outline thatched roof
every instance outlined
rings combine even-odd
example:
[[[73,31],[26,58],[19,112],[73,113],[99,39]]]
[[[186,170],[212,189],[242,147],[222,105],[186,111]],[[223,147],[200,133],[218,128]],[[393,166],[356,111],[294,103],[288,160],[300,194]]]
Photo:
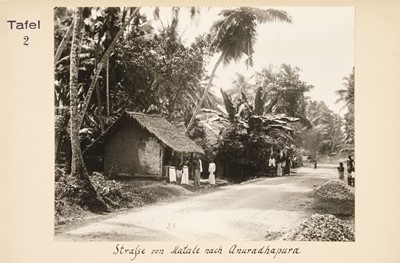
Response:
[[[135,112],[124,112],[122,116],[102,134],[98,140],[103,141],[107,137],[114,131],[123,123],[127,121],[131,121],[137,124],[141,127],[149,132],[161,141],[165,145],[169,147],[176,152],[185,153],[199,153],[204,154],[204,151],[192,140],[184,134],[182,133],[173,125],[164,118],[158,115],[153,115]]]

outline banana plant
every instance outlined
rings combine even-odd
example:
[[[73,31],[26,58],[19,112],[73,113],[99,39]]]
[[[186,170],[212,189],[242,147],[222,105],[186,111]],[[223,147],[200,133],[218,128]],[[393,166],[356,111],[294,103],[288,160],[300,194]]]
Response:
[[[234,105],[229,95],[221,89],[220,91],[222,95],[225,107],[226,114],[222,116],[232,124],[237,125],[241,128],[247,130],[247,132],[258,131],[262,131],[268,135],[272,135],[292,140],[291,134],[293,133],[293,129],[289,124],[300,120],[299,118],[287,116],[284,114],[273,114],[273,108],[277,101],[276,99],[266,99],[267,94],[264,95],[261,87],[257,89],[255,98],[253,103],[250,103],[243,93],[242,95],[242,99],[238,101],[237,105]],[[264,100],[269,102],[265,103],[264,104]]]

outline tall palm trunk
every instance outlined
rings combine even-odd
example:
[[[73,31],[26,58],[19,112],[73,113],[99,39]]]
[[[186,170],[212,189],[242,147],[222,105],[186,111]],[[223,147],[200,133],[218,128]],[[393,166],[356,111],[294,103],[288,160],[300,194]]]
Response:
[[[185,134],[187,134],[193,124],[195,118],[201,108],[201,106],[207,96],[208,93],[211,87],[214,76],[217,69],[220,64],[224,59],[225,56],[227,52],[227,50],[220,55],[220,56],[213,69],[207,86],[195,109],[191,118],[186,129]]]
[[[99,82],[97,82],[96,87],[96,94],[98,107],[97,108],[98,115],[99,119],[99,123],[102,134],[104,131],[104,125],[102,117],[102,111],[101,94],[99,84]],[[96,46],[95,55],[95,67],[97,67],[98,61],[98,56],[100,44],[100,39],[99,39]]]
[[[80,179],[80,189],[81,189],[79,198],[81,202],[81,204],[86,205],[93,211],[103,211],[107,210],[107,206],[100,196],[97,193],[91,182],[83,160],[80,144],[79,135],[80,125],[80,121],[78,113],[78,75],[80,32],[82,18],[82,8],[77,8],[75,12],[75,16],[72,35],[72,42],[70,58],[70,108],[71,130],[70,134],[71,140],[72,159],[71,170],[72,175]]]
[[[81,153],[79,137],[79,132],[78,105],[78,73],[79,53],[78,55],[79,44],[81,17],[82,9],[78,7],[75,13],[75,18],[73,22],[72,37],[72,42],[70,58],[70,107],[71,129],[71,133],[72,161],[72,174],[78,178],[84,168],[81,160]]]
[[[63,139],[66,135],[65,127],[68,127],[68,125],[70,118],[69,112],[65,112],[64,110],[60,110],[57,117],[55,125],[55,160],[56,164],[60,163],[61,157],[61,150],[63,143]]]
[[[110,93],[109,88],[109,57],[107,57],[106,70],[106,101],[107,113],[107,117],[111,116],[110,115],[110,96],[109,91]]]
[[[72,33],[72,29],[74,24],[74,21],[72,21],[71,24],[68,29],[62,40],[57,49],[54,58],[54,67],[59,62],[62,52],[66,46],[67,44],[67,42],[70,37]]]

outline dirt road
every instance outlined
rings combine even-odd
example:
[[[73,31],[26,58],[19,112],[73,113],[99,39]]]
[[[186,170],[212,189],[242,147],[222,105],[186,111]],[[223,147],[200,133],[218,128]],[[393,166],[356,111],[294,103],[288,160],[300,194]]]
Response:
[[[71,241],[132,241],[136,240],[147,241],[224,241],[235,240],[239,241],[272,240],[276,239],[312,214],[311,205],[311,199],[307,196],[307,192],[329,180],[336,177],[336,171],[332,165],[319,165],[318,169],[304,167],[300,168],[293,175],[284,177],[255,179],[241,184],[224,187],[217,191],[200,196],[192,197],[185,197],[175,202],[161,203],[154,205],[130,210],[107,219],[74,229],[56,236],[56,240]]]

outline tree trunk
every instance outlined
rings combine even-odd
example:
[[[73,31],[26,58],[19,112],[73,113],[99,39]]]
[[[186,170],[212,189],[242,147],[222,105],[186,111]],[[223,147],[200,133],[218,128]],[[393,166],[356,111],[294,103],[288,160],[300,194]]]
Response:
[[[193,124],[194,120],[200,109],[202,104],[207,96],[208,93],[212,83],[213,78],[215,74],[216,70],[221,62],[222,62],[225,56],[226,52],[226,51],[222,53],[215,65],[213,69],[207,86],[203,94],[195,108],[195,109],[191,118],[186,129],[185,134],[187,134]]]
[[[106,98],[107,116],[108,118],[110,115],[110,100],[109,91],[110,93],[109,88],[109,57],[107,57],[106,72]]]
[[[96,94],[98,107],[97,108],[97,112],[98,112],[100,128],[102,133],[104,132],[104,125],[102,117],[102,110],[101,95],[100,91],[99,82],[97,82],[96,85]],[[100,43],[100,39],[99,39],[96,46],[95,57],[95,67],[97,67],[98,61],[98,54]]]
[[[59,112],[56,120],[55,129],[55,160],[56,164],[60,163],[61,159],[62,146],[63,138],[67,135],[64,127],[67,127],[70,119],[70,115],[66,112],[63,110],[59,110],[62,112]]]
[[[140,9],[140,7],[137,7],[131,15],[129,19],[123,24],[110,45],[104,54],[102,58],[97,66],[95,70],[94,76],[90,85],[82,108],[82,112],[80,113],[79,120],[79,125],[81,125],[83,120],[84,116],[86,113],[89,103],[91,97],[99,76],[101,71],[110,55],[116,45],[117,41],[122,35],[127,26],[129,25],[132,20],[136,15]]]
[[[78,119],[78,70],[79,56],[78,52],[79,46],[79,42],[81,18],[81,8],[77,8],[75,14],[75,18],[73,22],[72,42],[70,58],[70,107],[71,129],[71,133],[72,163],[72,171],[71,171],[74,176],[79,177],[83,166],[79,159],[80,152],[79,129],[80,129]]]
[[[55,54],[54,61],[54,65],[56,65],[60,59],[62,52],[67,44],[67,42],[70,37],[72,33],[72,29],[74,24],[74,20],[73,20],[61,42]]]
[[[77,8],[75,12],[75,16],[72,35],[72,42],[70,60],[70,108],[71,130],[70,134],[71,140],[72,159],[71,170],[72,175],[80,179],[80,195],[79,197],[81,205],[86,206],[92,211],[104,211],[108,209],[108,207],[96,191],[90,180],[89,175],[84,164],[81,150],[79,137],[80,123],[78,112],[78,83],[79,45],[80,32],[81,22],[82,8]]]

